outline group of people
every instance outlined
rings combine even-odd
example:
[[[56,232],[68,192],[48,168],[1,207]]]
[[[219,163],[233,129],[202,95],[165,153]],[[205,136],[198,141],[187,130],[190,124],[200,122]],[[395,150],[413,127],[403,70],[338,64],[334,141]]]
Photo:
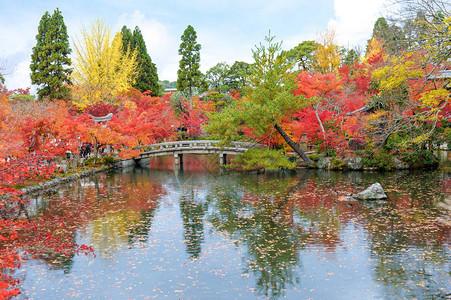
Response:
[[[80,154],[79,152],[80,157],[85,157],[90,156],[93,148],[92,143],[83,143],[80,149]]]

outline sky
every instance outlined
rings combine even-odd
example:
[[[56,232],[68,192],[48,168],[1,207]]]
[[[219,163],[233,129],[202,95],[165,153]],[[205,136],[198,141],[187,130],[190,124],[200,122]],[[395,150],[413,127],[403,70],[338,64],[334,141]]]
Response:
[[[197,33],[197,41],[201,46],[200,57],[201,71],[205,73],[210,68],[220,62],[225,62],[231,65],[236,61],[252,62],[252,49],[263,41],[270,31],[282,45],[283,49],[288,50],[305,40],[316,40],[319,34],[331,29],[335,30],[337,44],[350,48],[358,47],[363,50],[371,34],[375,21],[383,15],[386,0],[189,0],[14,0],[0,0],[0,69],[5,78],[7,89],[26,88],[31,86],[29,64],[30,66],[32,48],[36,45],[36,36],[40,19],[47,10],[51,15],[56,8],[60,10],[67,28],[71,45],[81,34],[81,28],[88,28],[98,19],[104,21],[114,33],[118,32],[124,25],[133,30],[137,25],[141,30],[150,56],[157,67],[159,79],[173,81],[177,80],[177,71],[180,58],[178,54],[182,34],[188,25],[192,25]]]

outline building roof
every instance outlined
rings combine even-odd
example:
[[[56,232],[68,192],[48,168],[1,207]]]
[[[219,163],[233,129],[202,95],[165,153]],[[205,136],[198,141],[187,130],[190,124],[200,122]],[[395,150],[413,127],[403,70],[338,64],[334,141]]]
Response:
[[[444,70],[440,71],[436,74],[432,74],[428,77],[431,79],[451,79],[451,70]]]

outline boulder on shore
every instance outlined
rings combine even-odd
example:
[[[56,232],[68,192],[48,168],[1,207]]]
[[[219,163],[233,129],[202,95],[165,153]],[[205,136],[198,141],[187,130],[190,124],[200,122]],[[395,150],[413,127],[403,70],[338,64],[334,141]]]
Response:
[[[349,157],[344,160],[344,161],[346,164],[348,168],[348,169],[353,170],[361,170],[363,167],[363,161],[361,157]]]
[[[330,158],[326,157],[322,157],[318,160],[317,165],[317,167],[320,169],[330,169],[331,167],[331,163]]]
[[[399,159],[395,157],[394,156],[393,161],[395,169],[399,170],[403,170],[411,168],[410,167],[409,165],[403,162]]]
[[[387,197],[380,183],[375,183],[363,191],[359,193],[355,194],[352,195],[353,198],[361,200],[373,200],[386,199]]]
[[[448,195],[447,198],[442,201],[443,202],[438,203],[438,206],[445,209],[450,210],[451,210],[451,195]]]

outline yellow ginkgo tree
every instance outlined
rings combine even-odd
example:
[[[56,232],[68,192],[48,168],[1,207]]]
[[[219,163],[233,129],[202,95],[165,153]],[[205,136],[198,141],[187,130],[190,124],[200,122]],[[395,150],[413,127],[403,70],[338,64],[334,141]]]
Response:
[[[81,38],[74,40],[75,57],[74,62],[74,71],[72,74],[72,81],[74,85],[72,92],[72,100],[74,104],[81,108],[98,103],[105,103],[116,104],[115,96],[121,91],[127,89],[132,85],[136,72],[136,52],[126,51],[124,55],[122,48],[122,34],[118,33],[112,38],[110,29],[105,25],[103,21],[97,20],[91,26],[88,32],[84,27],[81,32]]]
[[[410,50],[401,52],[389,59],[384,66],[375,69],[372,73],[373,86],[377,86],[378,93],[374,98],[374,107],[378,114],[377,118],[370,116],[373,120],[369,122],[378,133],[380,145],[384,145],[390,136],[397,136],[397,144],[402,148],[407,148],[427,145],[436,130],[448,116],[445,112],[449,110],[449,92],[446,88],[448,79],[442,76],[443,72],[435,65],[431,63],[427,51],[421,50]]]
[[[330,29],[325,32],[319,35],[316,42],[317,46],[316,50],[315,50],[313,66],[315,72],[323,74],[333,73],[337,73],[341,62],[342,55],[340,52],[340,47],[336,44],[335,39],[335,31],[332,29]]]

